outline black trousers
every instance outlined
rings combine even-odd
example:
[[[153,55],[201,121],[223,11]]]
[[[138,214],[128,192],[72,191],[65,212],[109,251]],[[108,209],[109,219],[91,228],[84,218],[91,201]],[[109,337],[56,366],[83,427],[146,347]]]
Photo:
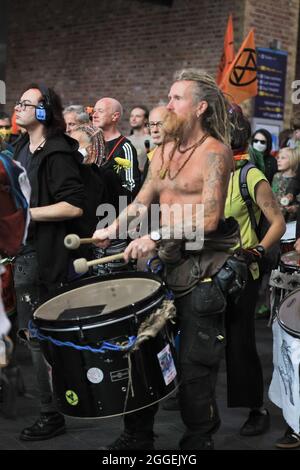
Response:
[[[226,311],[226,327],[227,341],[226,352],[227,374],[227,398],[229,407],[241,407],[254,408],[262,406],[263,402],[263,378],[261,362],[256,349],[255,330],[255,308],[259,291],[259,280],[254,280],[249,272],[249,277],[246,287],[239,300],[236,304],[229,299]]]
[[[220,361],[224,354],[225,348],[225,336],[224,315],[226,307],[226,302],[223,294],[220,290],[215,281],[200,282],[190,293],[176,301],[176,305],[180,331],[180,342],[178,366],[180,382],[179,397],[182,419],[186,427],[186,431],[180,442],[180,449],[201,449],[206,441],[210,439],[212,434],[216,432],[220,425],[220,420],[215,395],[216,382]],[[125,416],[125,430],[143,437],[153,437],[154,416],[159,406],[155,405],[140,411]]]
[[[40,397],[40,406],[41,412],[51,412],[56,411],[56,405],[53,397],[48,367],[42,352],[39,341],[35,339],[27,340],[25,333],[28,328],[28,322],[32,319],[34,311],[49,293],[45,286],[40,285],[38,281],[38,269],[36,253],[33,251],[17,257],[15,263],[14,279],[16,295],[19,333],[20,338],[26,341],[31,353],[38,388]]]

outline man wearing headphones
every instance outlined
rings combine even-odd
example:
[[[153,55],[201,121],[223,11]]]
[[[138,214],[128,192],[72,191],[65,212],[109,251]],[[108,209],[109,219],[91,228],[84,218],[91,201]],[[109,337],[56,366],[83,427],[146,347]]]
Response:
[[[37,340],[31,337],[29,325],[33,312],[44,299],[55,295],[56,289],[67,281],[71,261],[69,252],[64,248],[63,239],[70,229],[68,227],[72,219],[82,216],[85,195],[83,183],[80,175],[78,143],[65,134],[65,126],[60,98],[53,90],[41,85],[33,84],[28,86],[15,106],[17,124],[28,131],[17,143],[14,156],[26,168],[32,189],[30,204],[31,223],[29,227],[27,241],[16,258],[14,279],[15,283],[20,337],[27,341],[31,352],[40,394],[41,406],[41,414],[35,423],[21,432],[20,439],[32,441],[47,439],[65,432],[64,417],[57,412],[53,399],[47,366]]]

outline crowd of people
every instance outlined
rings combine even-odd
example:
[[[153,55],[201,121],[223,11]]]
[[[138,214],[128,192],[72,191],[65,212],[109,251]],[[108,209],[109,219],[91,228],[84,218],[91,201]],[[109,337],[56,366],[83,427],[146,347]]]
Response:
[[[23,341],[30,350],[40,395],[40,415],[32,426],[21,430],[20,439],[34,441],[51,438],[66,432],[64,416],[59,412],[52,390],[48,366],[38,341],[31,333],[29,324],[37,307],[57,294],[60,288],[79,279],[73,267],[74,256],[92,259],[117,248],[125,253],[122,268],[140,269],[137,260],[158,256],[163,264],[163,278],[174,294],[177,317],[176,327],[180,334],[177,362],[180,380],[178,399],[181,416],[186,429],[179,444],[180,449],[214,449],[213,436],[221,424],[215,393],[218,371],[222,357],[226,357],[228,406],[249,408],[248,420],[240,426],[240,435],[253,436],[266,432],[270,426],[270,415],[264,403],[263,372],[255,341],[255,318],[257,314],[259,291],[263,278],[267,284],[272,269],[278,265],[280,241],[287,224],[300,218],[300,121],[293,117],[292,128],[280,134],[280,148],[273,150],[271,133],[266,129],[251,130],[251,125],[240,107],[229,102],[210,75],[195,69],[186,69],[177,73],[170,88],[167,104],[154,107],[150,112],[145,105],[136,105],[130,112],[130,135],[124,136],[119,129],[124,107],[113,97],[101,97],[92,109],[76,104],[63,108],[60,97],[53,89],[34,82],[25,88],[14,108],[13,124],[8,114],[0,113],[0,149],[27,175],[31,188],[29,208],[30,223],[11,252],[2,242],[0,254],[6,261],[6,273],[2,274],[3,292],[12,294],[13,308],[0,304],[0,338],[7,349],[9,336],[14,342]],[[144,409],[124,416],[124,432],[105,449],[154,449],[153,427],[158,405],[154,404]],[[121,236],[121,227],[127,227],[142,210],[150,211],[153,203],[161,204],[160,226],[133,240]],[[64,237],[75,232],[81,237],[93,237],[94,245],[80,247],[75,254],[64,247]],[[282,448],[300,447],[299,431],[289,427],[286,433],[275,445]],[[192,206],[191,220],[182,220],[176,213],[170,223],[166,209],[175,204]],[[99,205],[108,203],[115,209],[115,219],[97,229],[100,220]],[[195,250],[188,249],[188,242],[201,230],[204,245]],[[13,356],[2,371],[12,370],[22,373]],[[5,214],[0,211],[0,232],[6,223]],[[204,210],[199,226],[199,206]],[[300,252],[300,242],[295,240],[295,248]],[[8,183],[1,182],[0,191]]]

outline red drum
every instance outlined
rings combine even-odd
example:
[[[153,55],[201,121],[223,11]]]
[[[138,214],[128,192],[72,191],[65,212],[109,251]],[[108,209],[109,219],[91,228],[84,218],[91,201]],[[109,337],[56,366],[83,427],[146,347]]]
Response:
[[[113,275],[107,275],[103,278],[95,277],[79,282],[78,287],[61,294],[40,306],[34,314],[34,323],[38,329],[42,348],[46,358],[52,368],[53,387],[59,410],[64,414],[77,417],[107,417],[132,412],[150,405],[173,393],[177,386],[177,377],[173,342],[168,325],[162,328],[155,337],[145,340],[138,349],[130,354],[122,347],[127,345],[132,337],[136,337],[140,325],[161,306],[166,294],[166,289],[159,278],[152,274],[127,272]]]

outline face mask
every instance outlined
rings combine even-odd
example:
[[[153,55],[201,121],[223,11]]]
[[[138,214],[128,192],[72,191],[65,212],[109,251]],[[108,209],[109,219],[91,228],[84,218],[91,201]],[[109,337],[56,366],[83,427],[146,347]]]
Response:
[[[253,142],[253,144],[252,145],[254,149],[260,152],[264,152],[266,150],[267,146],[267,144],[263,144],[259,142]]]

